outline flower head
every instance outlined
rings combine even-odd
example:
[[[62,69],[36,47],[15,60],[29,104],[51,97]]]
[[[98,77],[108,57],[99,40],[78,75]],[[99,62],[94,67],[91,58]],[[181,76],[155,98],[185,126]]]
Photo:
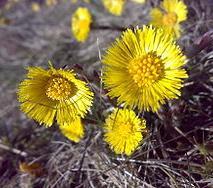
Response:
[[[124,153],[127,155],[131,155],[139,145],[143,138],[142,134],[146,128],[146,123],[144,119],[140,119],[135,115],[134,111],[126,109],[118,109],[116,108],[110,116],[106,119],[104,127],[105,131],[104,138],[106,142],[110,145],[111,149],[115,151],[116,154],[120,154]]]
[[[73,71],[71,70],[56,69],[51,66],[49,70],[46,70],[40,67],[29,67],[28,70],[27,79],[26,79],[20,83],[18,93],[18,99],[21,104],[22,111],[26,113],[28,117],[33,119],[48,126],[52,125],[56,118],[58,125],[71,124],[75,120],[77,116],[84,117],[86,113],[89,109],[92,104],[93,93],[90,91],[85,82],[77,79]]]
[[[187,16],[187,7],[182,0],[164,0],[161,4],[161,9],[157,8],[152,9],[150,13],[151,19],[151,24],[153,24],[155,26],[164,28],[164,29],[173,34],[178,38],[180,35],[180,27],[179,23],[180,23],[186,20]]]
[[[72,16],[71,21],[71,29],[74,36],[77,41],[82,42],[83,42],[88,38],[90,30],[90,25],[92,21],[92,17],[88,9],[87,8],[79,7],[74,13]]]
[[[125,4],[125,0],[102,0],[104,6],[110,13],[114,15],[119,16],[122,14],[124,5]]]
[[[147,0],[131,0],[134,2],[139,3],[143,3]]]
[[[45,2],[47,6],[53,6],[57,4],[58,3],[57,0],[46,0]]]
[[[39,12],[41,8],[39,4],[40,3],[34,2],[31,4],[31,7],[32,11],[37,12]]]
[[[65,124],[61,126],[59,126],[60,129],[63,135],[65,136],[69,139],[75,142],[79,142],[80,140],[84,135],[84,130],[83,126],[81,122],[81,118],[79,116],[77,119],[76,117],[76,121],[75,119],[71,124]]]
[[[167,34],[161,29],[145,26],[141,29],[132,30],[128,29],[122,34],[121,38],[117,39],[115,43],[108,49],[106,54],[103,59],[104,68],[103,69],[103,79],[105,86],[109,91],[108,95],[113,98],[117,98],[119,104],[125,103],[123,104],[132,108],[138,107],[140,111],[146,110],[147,111],[157,111],[162,103],[163,105],[167,99],[172,99],[177,98],[180,94],[179,89],[183,86],[182,79],[187,77],[186,71],[181,68],[186,62],[186,58],[182,53],[179,47],[175,43],[171,35]]]

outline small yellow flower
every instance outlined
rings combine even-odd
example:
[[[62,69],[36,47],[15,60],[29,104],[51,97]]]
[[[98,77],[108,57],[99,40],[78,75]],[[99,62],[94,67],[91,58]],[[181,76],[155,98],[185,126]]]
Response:
[[[75,120],[77,116],[84,117],[86,113],[89,109],[92,104],[92,100],[93,94],[86,85],[86,83],[76,78],[75,74],[72,70],[54,69],[51,64],[49,71],[39,67],[29,67],[28,70],[27,78],[20,83],[18,91],[18,99],[21,104],[21,108],[23,112],[25,112],[27,116],[35,120],[41,124],[43,123],[47,126],[51,126],[56,118],[58,125],[71,124]]]
[[[58,3],[57,0],[47,0],[45,2],[47,7],[48,6],[53,6],[57,4]]]
[[[72,3],[74,4],[78,2],[78,0],[71,0],[71,4]],[[90,0],[83,0],[83,2],[88,3],[90,3]]]
[[[122,14],[124,5],[125,4],[125,0],[102,0],[103,4],[106,9],[107,10],[112,14],[118,16],[120,16]]]
[[[151,24],[153,24],[155,26],[164,28],[166,31],[174,35],[178,38],[180,37],[180,35],[181,29],[179,24],[187,19],[187,7],[182,0],[164,0],[161,4],[161,9],[157,8],[153,8],[150,13],[151,19]]]
[[[19,2],[19,0],[8,0],[4,2],[6,3],[3,8],[6,10],[8,10],[12,8],[15,4]],[[4,4],[4,3],[3,2],[3,4]]]
[[[130,155],[136,150],[143,138],[143,137],[142,133],[145,132],[146,126],[146,122],[144,119],[140,119],[135,115],[134,111],[126,109],[118,109],[116,108],[111,115],[109,115],[105,122],[104,129],[105,130],[104,137],[105,141],[109,144],[112,150],[117,154],[123,154]]]
[[[83,42],[88,38],[90,30],[90,25],[92,21],[92,17],[88,9],[87,8],[79,7],[72,16],[71,21],[71,28],[73,35],[77,41],[82,42]]]
[[[69,139],[75,142],[79,142],[80,140],[84,135],[84,128],[82,124],[81,119],[79,116],[77,119],[76,117],[76,121],[75,119],[71,124],[67,124],[60,126],[59,127],[63,135],[67,137]]]
[[[34,2],[31,4],[31,7],[32,11],[37,12],[41,11],[40,10],[40,5],[38,3]]]
[[[131,0],[134,2],[139,3],[143,3],[147,0]]]
[[[126,107],[135,108],[137,107],[140,112],[144,110],[149,111],[151,110],[155,112],[159,109],[161,104],[164,104],[166,100],[177,98],[181,94],[179,90],[183,86],[182,79],[187,77],[186,71],[182,67],[186,62],[186,58],[182,53],[179,47],[175,43],[170,35],[164,32],[162,29],[145,26],[141,29],[133,29],[135,30],[128,29],[124,31],[121,37],[117,39],[112,46],[108,49],[106,54],[103,58],[103,81],[106,87],[109,91],[109,96],[113,98],[117,98],[119,104],[123,103]]]

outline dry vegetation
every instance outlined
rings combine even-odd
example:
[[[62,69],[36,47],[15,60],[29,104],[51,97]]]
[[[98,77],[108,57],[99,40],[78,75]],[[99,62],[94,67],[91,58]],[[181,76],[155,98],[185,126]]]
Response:
[[[104,11],[100,1],[93,0],[94,4],[86,4],[91,10],[94,16],[94,24],[111,27],[112,29],[93,30],[88,41],[82,44],[77,43],[70,34],[70,15],[79,4],[73,5],[69,2],[62,1],[56,5],[48,8],[44,6],[39,13],[32,12],[29,1],[21,0],[8,10],[1,9],[1,15],[8,19],[9,24],[0,26],[0,101],[1,105],[0,112],[0,187],[58,187],[62,188],[71,187],[176,187],[195,187],[202,188],[213,187],[213,118],[213,90],[212,86],[213,60],[213,33],[211,29],[213,25],[213,4],[211,0],[185,0],[189,10],[188,19],[183,25],[184,31],[179,43],[189,58],[187,69],[190,77],[186,80],[181,99],[170,101],[156,114],[145,113],[149,130],[141,148],[134,153],[131,157],[119,156],[114,155],[102,140],[102,133],[101,126],[107,113],[116,103],[103,95],[104,91],[99,83],[100,67],[101,67],[99,54],[103,54],[105,49],[121,32],[114,28],[148,23],[149,18],[148,13],[151,7],[159,2],[155,0],[148,0],[144,6],[128,2],[122,17],[115,17]],[[24,76],[26,66],[35,65],[47,67],[47,60],[51,60],[56,67],[64,67],[77,69],[80,78],[89,81],[92,89],[97,94],[92,111],[85,121],[87,133],[84,139],[78,144],[73,143],[62,136],[59,132],[57,126],[47,129],[30,120],[20,111],[16,96],[17,85]]]

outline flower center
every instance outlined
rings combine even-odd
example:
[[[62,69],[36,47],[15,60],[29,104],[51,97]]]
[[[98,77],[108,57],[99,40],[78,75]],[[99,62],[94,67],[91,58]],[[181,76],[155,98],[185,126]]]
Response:
[[[163,18],[163,23],[168,26],[174,26],[177,22],[177,15],[174,13],[168,13],[164,15]]]
[[[46,86],[46,94],[50,99],[55,100],[64,100],[69,98],[75,95],[77,87],[76,89],[76,86],[71,82],[70,82],[64,78],[60,77],[54,77],[49,80]]]
[[[132,60],[129,65],[128,68],[128,70],[135,83],[137,84],[139,88],[143,87],[147,87],[159,80],[163,77],[164,73],[164,66],[162,61],[161,58],[154,53],[148,53],[148,54],[141,58],[137,58]]]
[[[133,130],[132,131],[133,126],[132,123],[128,122],[121,121],[116,127],[116,129],[115,127],[116,131],[120,137],[125,138],[127,138],[132,134]]]
[[[86,28],[88,28],[89,24],[88,20],[82,20],[84,19],[80,20],[79,21],[79,30]]]

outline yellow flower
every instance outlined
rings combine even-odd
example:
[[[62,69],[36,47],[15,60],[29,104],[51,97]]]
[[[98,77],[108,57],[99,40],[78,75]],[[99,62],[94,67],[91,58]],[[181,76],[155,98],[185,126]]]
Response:
[[[122,13],[125,2],[125,0],[102,0],[103,4],[106,9],[107,10],[112,14],[118,16],[120,16]]]
[[[177,0],[164,0],[161,4],[161,9],[157,8],[153,8],[150,13],[151,19],[151,24],[153,24],[155,26],[164,28],[166,31],[170,33],[175,35],[177,38],[181,36],[180,35],[181,29],[179,24],[187,19],[187,7],[184,3],[183,1]]]
[[[78,0],[71,0],[71,4],[72,3],[74,4],[78,2]],[[90,0],[83,0],[83,2],[88,3],[90,3]]]
[[[121,38],[117,39],[115,43],[108,49],[106,54],[103,58],[103,81],[106,87],[109,91],[108,95],[113,98],[117,98],[119,104],[125,103],[123,104],[132,108],[138,107],[140,111],[146,110],[147,111],[156,111],[159,109],[160,105],[165,103],[165,100],[177,98],[181,94],[179,90],[183,85],[182,82],[182,78],[188,78],[185,70],[181,68],[186,62],[186,58],[182,53],[179,47],[174,42],[172,37],[161,29],[145,26],[141,29],[136,29],[132,30],[128,29],[122,34]]]
[[[140,3],[144,3],[146,1],[144,0],[132,0],[133,2]]]
[[[71,29],[74,36],[77,41],[82,42],[83,42],[88,38],[90,30],[90,25],[92,21],[92,17],[88,9],[87,8],[79,7],[72,16],[71,23]]]
[[[31,9],[35,12],[39,12],[40,11],[40,7],[39,3],[33,2],[31,5]]]
[[[7,0],[7,1],[5,1],[6,4],[3,7],[5,10],[8,10],[11,9],[17,3],[19,2],[19,0]],[[4,2],[4,1],[3,2]],[[4,3],[3,4],[4,4]]]
[[[53,6],[57,4],[57,0],[46,0],[45,2],[47,6]]]
[[[143,137],[142,133],[145,131],[146,127],[146,122],[144,119],[140,119],[135,115],[134,111],[126,109],[118,109],[116,108],[111,115],[109,115],[105,122],[104,129],[105,130],[104,137],[105,141],[109,144],[112,150],[117,154],[121,154],[125,153],[126,155],[130,155],[136,150],[143,138]]]
[[[21,108],[23,112],[25,112],[27,116],[35,120],[41,124],[45,124],[47,126],[51,126],[56,118],[58,125],[70,124],[76,119],[77,115],[84,117],[86,113],[89,109],[92,104],[92,100],[93,94],[86,85],[86,83],[76,78],[75,74],[72,70],[54,69],[51,64],[50,69],[46,70],[40,67],[29,67],[27,77],[25,80],[20,83],[18,93],[18,99],[21,104]]]
[[[84,135],[84,129],[82,124],[81,119],[79,116],[77,119],[76,117],[76,121],[75,119],[71,124],[66,124],[62,126],[59,126],[60,129],[63,135],[67,137],[69,139],[75,142],[79,142],[80,140]]]

